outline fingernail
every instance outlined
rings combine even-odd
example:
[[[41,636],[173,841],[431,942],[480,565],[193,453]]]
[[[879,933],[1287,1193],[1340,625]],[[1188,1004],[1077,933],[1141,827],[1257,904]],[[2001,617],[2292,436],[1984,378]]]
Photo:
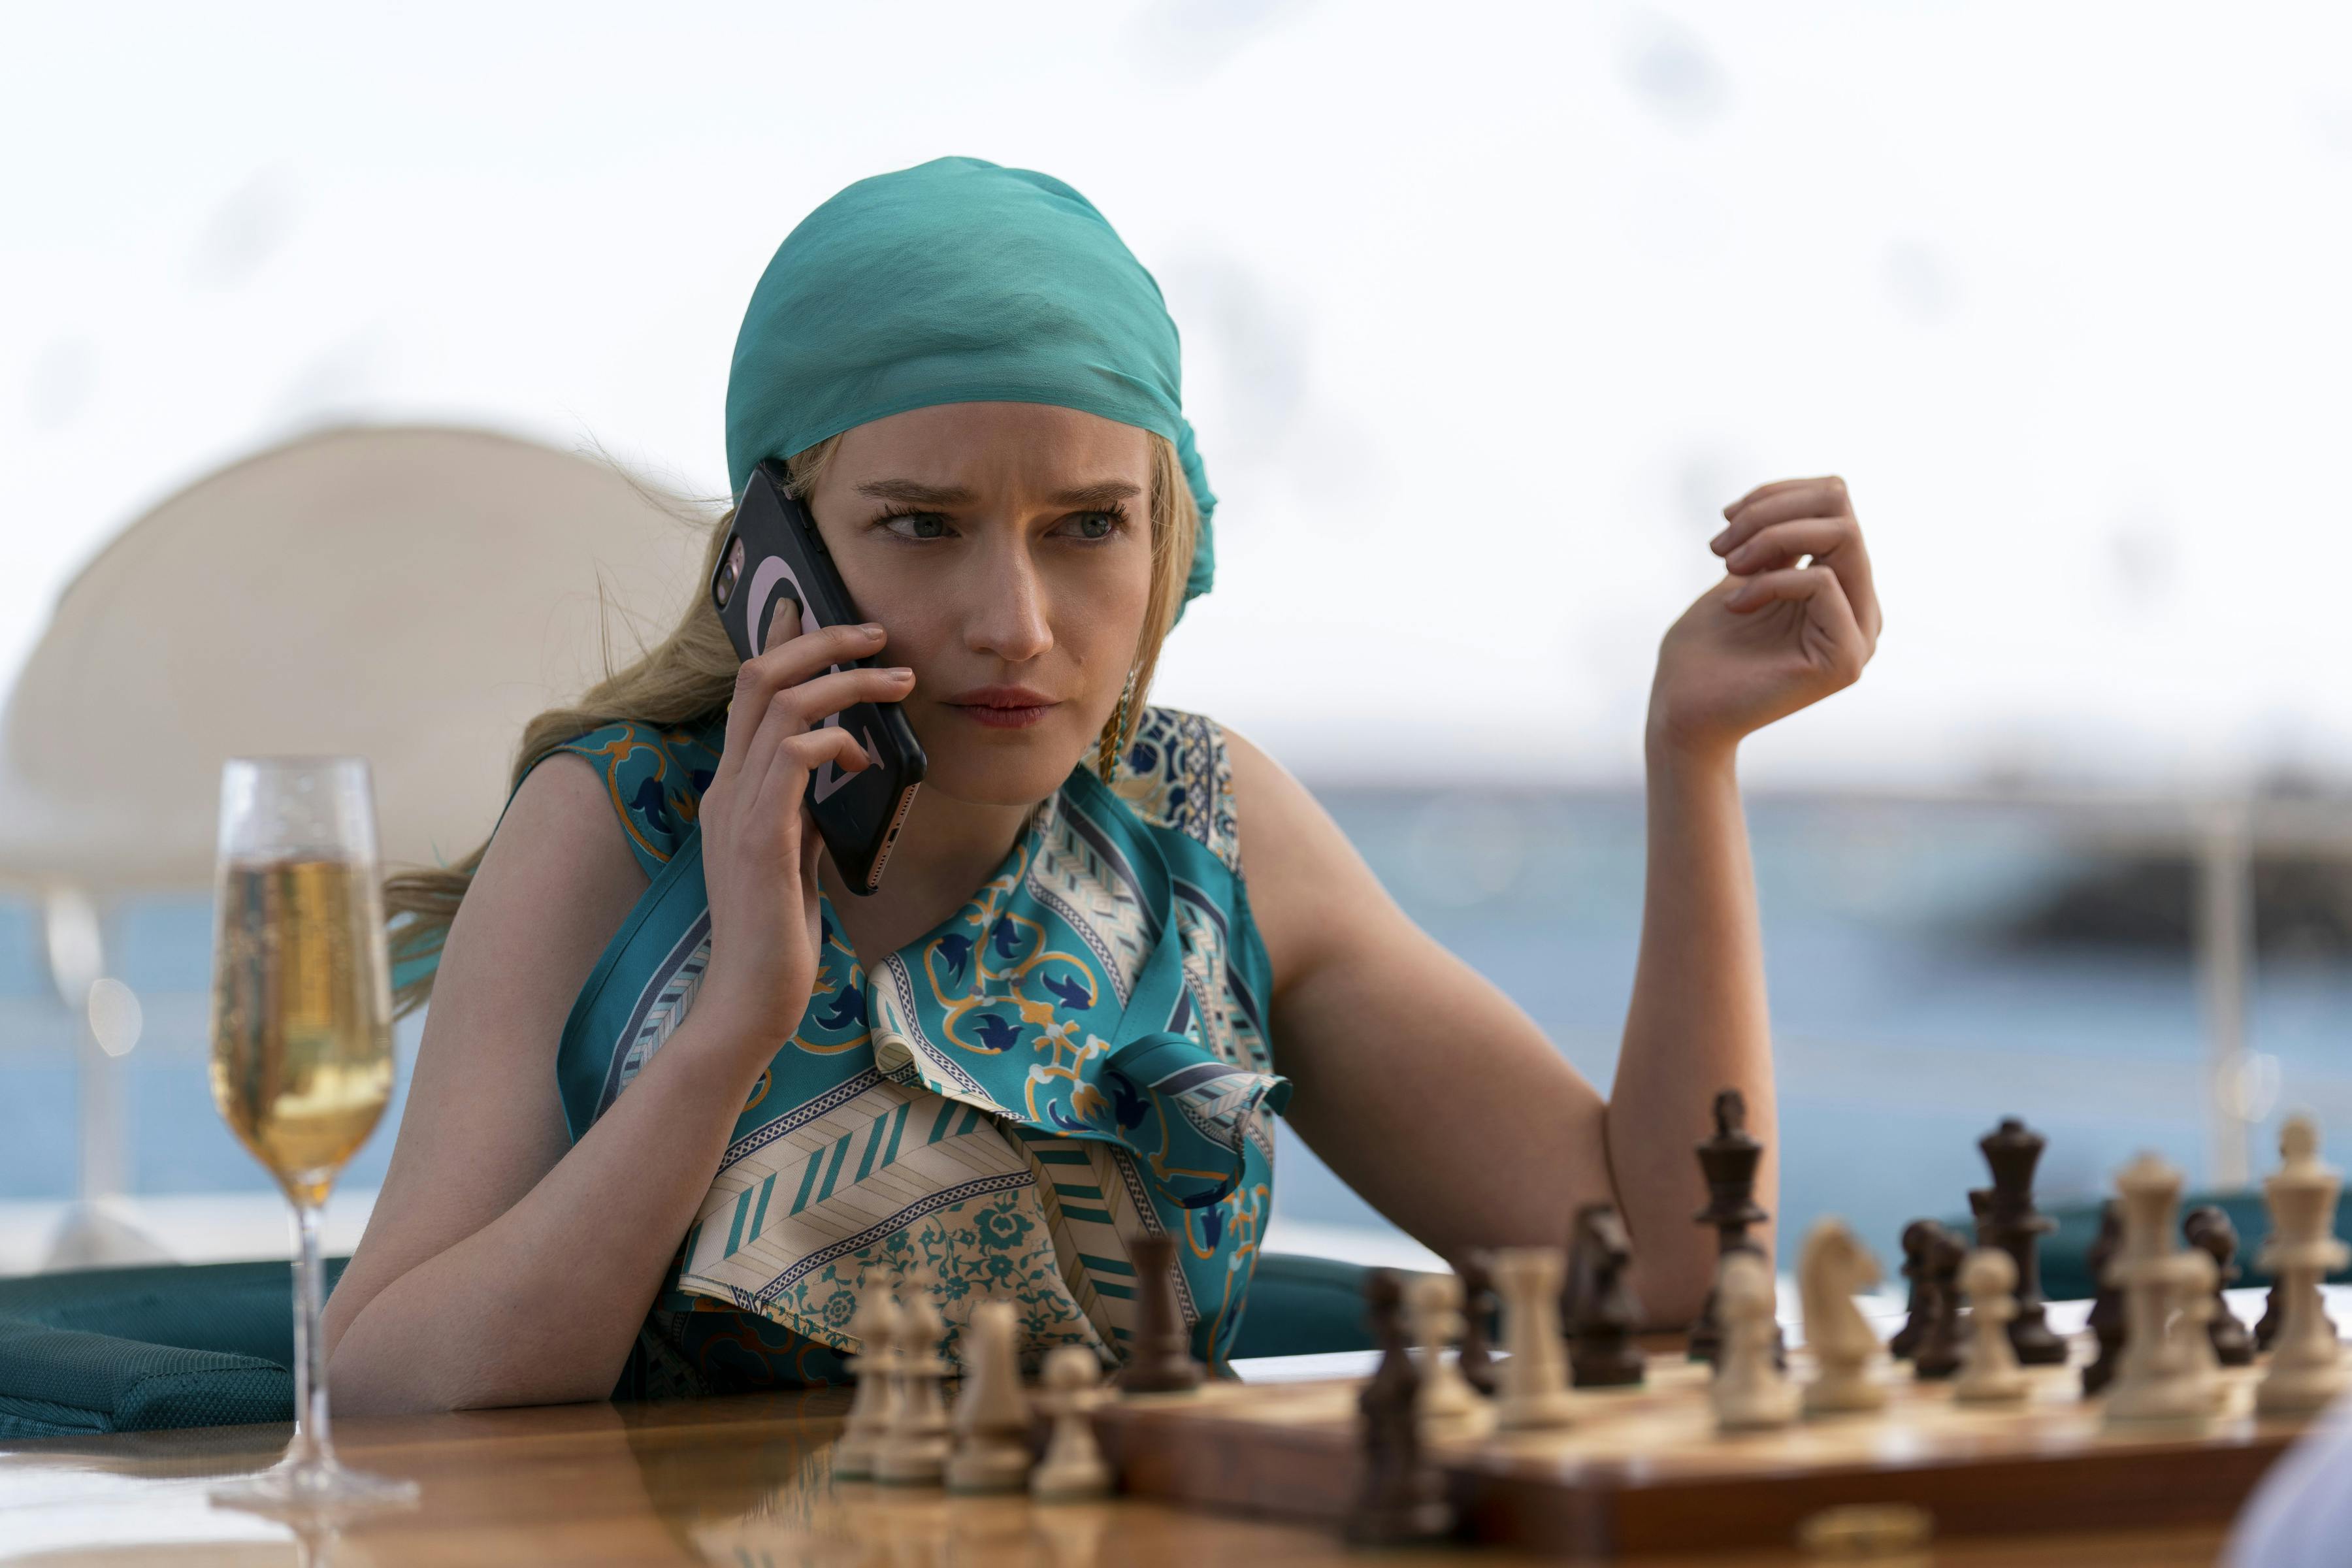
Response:
[[[858,628],[861,632],[872,636],[881,636],[884,632],[884,628],[879,623],[863,623]]]
[[[903,667],[893,667],[884,672],[893,679],[912,679],[914,673],[910,668]]]

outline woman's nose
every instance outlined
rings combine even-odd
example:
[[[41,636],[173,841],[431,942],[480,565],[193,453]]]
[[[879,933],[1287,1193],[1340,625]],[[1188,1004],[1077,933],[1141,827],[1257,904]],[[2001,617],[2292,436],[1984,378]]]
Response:
[[[967,587],[977,598],[967,617],[969,647],[1010,663],[1020,663],[1040,657],[1053,647],[1045,586],[1025,544],[992,551]]]

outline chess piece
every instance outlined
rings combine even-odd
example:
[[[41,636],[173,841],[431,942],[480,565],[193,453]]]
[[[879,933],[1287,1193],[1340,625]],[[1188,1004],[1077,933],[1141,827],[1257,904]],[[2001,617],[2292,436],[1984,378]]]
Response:
[[[1798,1410],[1798,1392],[1779,1369],[1776,1358],[1776,1291],[1770,1267],[1759,1253],[1742,1248],[1720,1258],[1717,1291],[1721,1338],[1709,1394],[1719,1429],[1727,1432],[1770,1428],[1789,1425]]]
[[[901,1485],[936,1485],[941,1482],[950,1448],[949,1424],[940,1389],[950,1368],[937,1352],[944,1326],[929,1293],[928,1281],[917,1279],[899,1305],[901,1325],[896,1352],[898,1393],[890,1420],[878,1439],[874,1454],[873,1479],[881,1483]]]
[[[2273,1274],[2284,1297],[2270,1364],[2256,1388],[2256,1409],[2267,1415],[2318,1410],[2345,1385],[2340,1343],[2325,1310],[2319,1285],[2326,1273],[2344,1267],[2352,1253],[2333,1234],[2333,1223],[2342,1176],[2318,1158],[2319,1136],[2315,1123],[2306,1116],[2294,1116],[2281,1129],[2282,1166],[2263,1184],[2272,1230],[2260,1256],[2263,1266]]]
[[[1879,1264],[1843,1220],[1825,1215],[1808,1231],[1800,1258],[1799,1275],[1805,1342],[1814,1353],[1820,1371],[1803,1391],[1802,1409],[1809,1416],[1879,1409],[1885,1403],[1886,1390],[1869,1373],[1880,1349],[1877,1337],[1853,1300],[1856,1293],[1874,1288],[1882,1277]]]
[[[1465,1323],[1457,1363],[1464,1377],[1479,1394],[1493,1397],[1497,1388],[1489,1340],[1489,1323],[1496,1304],[1491,1272],[1492,1256],[1486,1249],[1475,1249],[1465,1256],[1456,1270],[1463,1288]]]
[[[2284,1320],[2284,1311],[2287,1294],[2281,1280],[2274,1277],[2265,1299],[2265,1309],[2254,1330],[2255,1345],[2258,1351],[2266,1352],[2273,1348],[2278,1332]],[[2284,1154],[2284,1131],[2282,1128],[2282,1156]],[[2335,1333],[2335,1326],[2330,1319],[2329,1332]],[[2326,1317],[2323,1301],[2322,1317]]]
[[[856,1380],[852,1406],[845,1419],[844,1432],[834,1451],[833,1475],[839,1479],[871,1479],[877,1449],[892,1419],[898,1367],[895,1342],[901,1329],[901,1314],[886,1291],[871,1288],[865,1292],[849,1324],[850,1332],[857,1338],[860,1349],[852,1363]]]
[[[1900,1271],[1908,1282],[1906,1322],[1888,1342],[1889,1355],[1896,1360],[1908,1360],[1928,1331],[1933,1294],[1927,1283],[1927,1257],[1937,1223],[1932,1220],[1916,1220],[1906,1227],[1900,1240],[1905,1259]]]
[[[1036,1500],[1052,1502],[1097,1498],[1109,1493],[1112,1477],[1095,1436],[1090,1413],[1102,1396],[1100,1365],[1094,1352],[1082,1345],[1064,1344],[1048,1352],[1042,1368],[1044,1388],[1036,1403],[1053,1420],[1045,1454],[1030,1473],[1030,1493]]]
[[[2221,1365],[2210,1334],[2211,1319],[2221,1308],[2218,1288],[2218,1269],[2210,1253],[2192,1246],[2178,1257],[2180,1278],[2176,1332],[2182,1359],[2184,1379],[2203,1390],[2208,1410],[2219,1410],[2228,1398],[2229,1385],[2221,1377]]]
[[[1640,1306],[1626,1275],[1632,1258],[1630,1238],[1615,1208],[1604,1203],[1586,1205],[1578,1213],[1570,1257],[1566,1307],[1572,1384],[1577,1387],[1633,1385],[1643,1382],[1644,1359],[1630,1340],[1640,1321]]]
[[[1451,1273],[1416,1274],[1403,1289],[1412,1341],[1421,1346],[1419,1410],[1424,1421],[1458,1423],[1485,1414],[1486,1406],[1455,1363],[1446,1359],[1445,1352],[1463,1331],[1462,1285],[1457,1277]]]
[[[1962,1286],[1969,1303],[1969,1336],[1965,1364],[1955,1383],[1954,1398],[1970,1404],[2009,1403],[2023,1398],[2027,1383],[2008,1331],[2016,1315],[2017,1267],[2011,1254],[1999,1247],[1982,1247],[1969,1254],[1962,1268]]]
[[[1769,1218],[1768,1213],[1754,1202],[1754,1185],[1764,1146],[1745,1131],[1745,1097],[1737,1089],[1718,1091],[1712,1104],[1716,1133],[1696,1144],[1696,1152],[1709,1193],[1709,1202],[1694,1216],[1695,1222],[1717,1228],[1719,1258],[1738,1250],[1758,1251],[1747,1234],[1749,1227]],[[1720,1342],[1717,1305],[1712,1289],[1688,1335],[1688,1356],[1693,1360],[1714,1362]]]
[[[1131,1394],[1197,1391],[1204,1372],[1193,1357],[1178,1293],[1176,1238],[1160,1233],[1138,1238],[1130,1247],[1130,1258],[1138,1272],[1138,1324],[1131,1357],[1118,1379],[1122,1393]]]
[[[2183,1342],[2179,1314],[2194,1272],[2176,1247],[2175,1215],[2182,1179],[2180,1172],[2152,1153],[2142,1153],[2116,1177],[2122,1209],[2120,1247],[2107,1272],[2124,1292],[2125,1337],[2104,1415],[2109,1425],[2181,1420],[2209,1412],[2211,1388],[2200,1379]]]
[[[2113,1379],[2126,1331],[2123,1294],[2110,1269],[2121,1245],[2121,1204],[2111,1198],[2103,1204],[2100,1227],[2086,1254],[2086,1263],[2096,1289],[2087,1322],[2097,1346],[2095,1359],[2084,1366],[2081,1375],[2083,1391],[2086,1397],[2100,1394]]]
[[[2055,1223],[2036,1210],[2033,1199],[2033,1178],[2047,1141],[2016,1118],[2006,1118],[1978,1143],[1993,1177],[1981,1226],[1979,1245],[1997,1246],[2009,1254],[2016,1269],[2015,1316],[2009,1323],[2010,1341],[2019,1361],[2026,1365],[2063,1365],[2069,1356],[2066,1342],[2048,1327],[2037,1252],[2041,1238],[2055,1229]]]
[[[953,1412],[952,1427],[957,1438],[943,1476],[949,1490],[965,1494],[1022,1490],[1032,1463],[1028,1439],[1030,1412],[1018,1363],[1016,1314],[1013,1303],[994,1300],[976,1306],[961,1337],[967,1373]]]
[[[2240,1277],[2241,1271],[2234,1260],[2239,1239],[2225,1210],[2210,1205],[2191,1209],[2183,1220],[2183,1237],[2189,1245],[2206,1252],[2214,1261],[2216,1284],[2212,1315],[2208,1324],[2209,1337],[2220,1366],[2251,1365],[2254,1355],[2253,1341],[2244,1323],[2234,1315],[2221,1293]]]
[[[1991,1238],[1990,1215],[1993,1194],[1991,1188],[1971,1188],[1968,1194],[1973,1225],[1974,1246],[1979,1248],[1995,1244]]]
[[[1927,1327],[1911,1357],[1916,1377],[1923,1382],[1950,1378],[1961,1368],[1963,1341],[1958,1276],[1968,1250],[1958,1236],[1938,1223],[1920,1222],[1933,1226],[1925,1239],[1921,1280]]]
[[[1498,1250],[1495,1259],[1495,1279],[1504,1304],[1504,1343],[1507,1357],[1500,1369],[1497,1424],[1507,1430],[1552,1428],[1570,1425],[1571,1407],[1565,1379],[1564,1356],[1558,1311],[1565,1260],[1558,1248],[1517,1247]]]
[[[1358,1545],[1390,1545],[1433,1539],[1450,1531],[1453,1516],[1442,1495],[1442,1479],[1423,1456],[1421,1436],[1424,1381],[1408,1352],[1402,1309],[1404,1292],[1390,1270],[1373,1270],[1367,1281],[1365,1294],[1370,1322],[1382,1356],[1377,1370],[1360,1393],[1360,1430],[1364,1461],[1360,1490],[1346,1526],[1346,1539]]]

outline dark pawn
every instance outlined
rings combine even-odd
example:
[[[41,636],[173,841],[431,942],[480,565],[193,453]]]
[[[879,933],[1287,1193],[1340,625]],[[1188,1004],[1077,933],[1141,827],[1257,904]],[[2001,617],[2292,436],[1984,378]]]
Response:
[[[2047,1142],[2016,1118],[2006,1118],[1978,1143],[1993,1177],[1980,1229],[1983,1243],[2008,1251],[2016,1268],[2015,1315],[2008,1324],[2008,1335],[2020,1362],[2027,1365],[2063,1365],[2069,1354],[2065,1341],[2048,1327],[2038,1258],[2040,1238],[2055,1229],[2055,1223],[2034,1209],[2032,1180]]]
[[[1138,1270],[1139,1321],[1133,1355],[1118,1377],[1119,1388],[1129,1394],[1182,1392],[1199,1387],[1204,1370],[1193,1358],[1177,1295],[1175,1239],[1163,1234],[1140,1237],[1131,1247],[1131,1259]]]
[[[1369,1277],[1364,1289],[1370,1323],[1382,1354],[1377,1371],[1360,1393],[1360,1436],[1364,1464],[1359,1497],[1344,1528],[1347,1541],[1359,1545],[1391,1545],[1436,1539],[1450,1531],[1454,1517],[1443,1496],[1443,1479],[1423,1457],[1417,1411],[1421,1378],[1409,1352],[1402,1318],[1402,1292],[1395,1274],[1376,1268]]]
[[[1712,1104],[1716,1132],[1695,1147],[1709,1193],[1709,1202],[1694,1217],[1696,1223],[1717,1228],[1719,1258],[1737,1250],[1759,1251],[1747,1238],[1748,1228],[1769,1218],[1768,1213],[1755,1203],[1753,1194],[1757,1171],[1764,1146],[1745,1131],[1745,1098],[1737,1089],[1718,1091]],[[1711,1288],[1687,1341],[1689,1359],[1714,1363],[1720,1344],[1716,1291]]]
[[[2120,1247],[2122,1237],[2121,1201],[2111,1199],[2103,1204],[2100,1228],[2086,1255],[2086,1264],[2097,1289],[2087,1321],[2098,1345],[2095,1358],[2082,1368],[2082,1383],[2085,1397],[2099,1394],[2113,1378],[2125,1340],[2126,1324],[2123,1289],[2107,1282],[2107,1269]]]
[[[1459,1350],[1459,1367],[1465,1378],[1477,1393],[1491,1397],[1496,1392],[1496,1379],[1493,1365],[1488,1326],[1496,1305],[1491,1273],[1491,1254],[1483,1248],[1467,1253],[1455,1269],[1462,1284],[1465,1323]]]
[[[1909,1281],[1906,1324],[1891,1338],[1887,1348],[1894,1360],[1909,1359],[1928,1331],[1932,1289],[1927,1281],[1927,1255],[1932,1237],[1939,1227],[1935,1221],[1923,1219],[1906,1226],[1900,1243],[1906,1258],[1900,1272]]]
[[[1617,1211],[1608,1204],[1592,1204],[1578,1211],[1570,1258],[1563,1320],[1567,1327],[1573,1387],[1627,1386],[1643,1382],[1644,1358],[1630,1341],[1642,1315],[1638,1300],[1625,1275],[1632,1258],[1630,1239]]]
[[[2254,1359],[2254,1342],[2244,1324],[2233,1314],[2221,1292],[2239,1278],[2242,1271],[2233,1261],[2240,1241],[2227,1213],[2218,1205],[2201,1205],[2189,1211],[2183,1220],[2183,1235],[2188,1243],[2207,1252],[2217,1265],[2214,1311],[2207,1328],[2216,1357],[2225,1366],[2249,1366]]]
[[[1915,1375],[1922,1381],[1953,1377],[1962,1364],[1963,1338],[1959,1308],[1958,1273],[1969,1250],[1960,1237],[1932,1220],[1933,1232],[1927,1239],[1923,1281],[1930,1300],[1927,1331],[1913,1351]]]

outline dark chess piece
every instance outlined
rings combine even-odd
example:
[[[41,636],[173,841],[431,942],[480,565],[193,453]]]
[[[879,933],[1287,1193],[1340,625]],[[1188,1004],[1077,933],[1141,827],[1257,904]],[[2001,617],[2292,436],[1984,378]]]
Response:
[[[1204,1373],[1201,1363],[1193,1359],[1177,1293],[1177,1258],[1175,1238],[1162,1234],[1141,1237],[1131,1245],[1130,1258],[1138,1272],[1138,1325],[1132,1355],[1118,1378],[1118,1387],[1126,1394],[1183,1392],[1198,1388]]]
[[[1748,1228],[1769,1218],[1768,1212],[1754,1203],[1754,1185],[1764,1146],[1745,1131],[1745,1098],[1737,1089],[1718,1091],[1713,1102],[1715,1134],[1696,1144],[1696,1153],[1709,1193],[1709,1203],[1694,1215],[1695,1223],[1715,1226],[1718,1234],[1718,1258],[1741,1250],[1761,1253],[1747,1237]],[[1711,1287],[1699,1317],[1689,1331],[1688,1358],[1714,1363],[1721,1344],[1716,1292]]]
[[[2126,1300],[2122,1288],[2108,1282],[2107,1270],[2122,1243],[2122,1212],[2120,1200],[2111,1199],[2103,1204],[2100,1227],[2086,1255],[2086,1263],[2096,1289],[2087,1325],[2095,1336],[2097,1348],[2095,1358],[2082,1368],[2082,1383],[2085,1397],[2101,1393],[2114,1376],[2126,1333]]]
[[[1485,1249],[1475,1249],[1462,1258],[1455,1270],[1462,1285],[1465,1324],[1457,1361],[1465,1379],[1482,1395],[1494,1396],[1497,1384],[1490,1345],[1490,1327],[1497,1301],[1492,1280],[1492,1255]]]
[[[1909,1282],[1906,1322],[1888,1342],[1889,1355],[1895,1360],[1909,1359],[1928,1329],[1928,1315],[1925,1309],[1930,1299],[1930,1289],[1926,1281],[1927,1247],[1937,1224],[1931,1220],[1921,1220],[1906,1226],[1900,1243],[1906,1258],[1900,1271]]]
[[[1981,1248],[1997,1245],[1990,1236],[1990,1220],[1993,1194],[1991,1188],[1977,1188],[1969,1190],[1968,1196],[1974,1224],[1975,1247]]]
[[[1369,1275],[1364,1290],[1370,1323],[1382,1356],[1377,1370],[1359,1394],[1363,1466],[1360,1492],[1344,1531],[1347,1541],[1359,1545],[1391,1545],[1437,1539],[1451,1531],[1454,1513],[1444,1499],[1442,1478],[1423,1456],[1418,1408],[1421,1376],[1411,1357],[1403,1320],[1402,1287],[1393,1272],[1377,1268]]]
[[[2183,1218],[2183,1235],[2189,1245],[2205,1250],[2217,1265],[2213,1313],[2206,1325],[2215,1355],[2223,1366],[2251,1365],[2254,1357],[2254,1342],[2244,1323],[2231,1311],[2222,1293],[2242,1272],[2233,1261],[2240,1241],[2227,1213],[2221,1206],[2207,1205],[2191,1209]]]
[[[1916,1376],[1922,1381],[1947,1379],[1957,1373],[1962,1364],[1964,1342],[1960,1308],[1959,1272],[1969,1249],[1958,1235],[1930,1220],[1933,1231],[1926,1239],[1921,1279],[1927,1325],[1912,1355]]]
[[[1577,1215],[1570,1256],[1563,1321],[1568,1334],[1572,1385],[1579,1387],[1625,1386],[1643,1383],[1645,1360],[1630,1340],[1642,1317],[1638,1300],[1625,1274],[1632,1258],[1630,1237],[1615,1208],[1605,1203],[1581,1207]]]
[[[2069,1354],[2065,1341],[2049,1327],[2038,1261],[2039,1239],[2055,1229],[2055,1222],[2035,1210],[2033,1199],[2033,1176],[2047,1141],[2016,1118],[2006,1118],[1979,1142],[1993,1178],[1980,1230],[1983,1243],[2007,1251],[2016,1267],[2015,1315],[2008,1324],[2008,1336],[2020,1362],[2028,1365],[2063,1365]]]

